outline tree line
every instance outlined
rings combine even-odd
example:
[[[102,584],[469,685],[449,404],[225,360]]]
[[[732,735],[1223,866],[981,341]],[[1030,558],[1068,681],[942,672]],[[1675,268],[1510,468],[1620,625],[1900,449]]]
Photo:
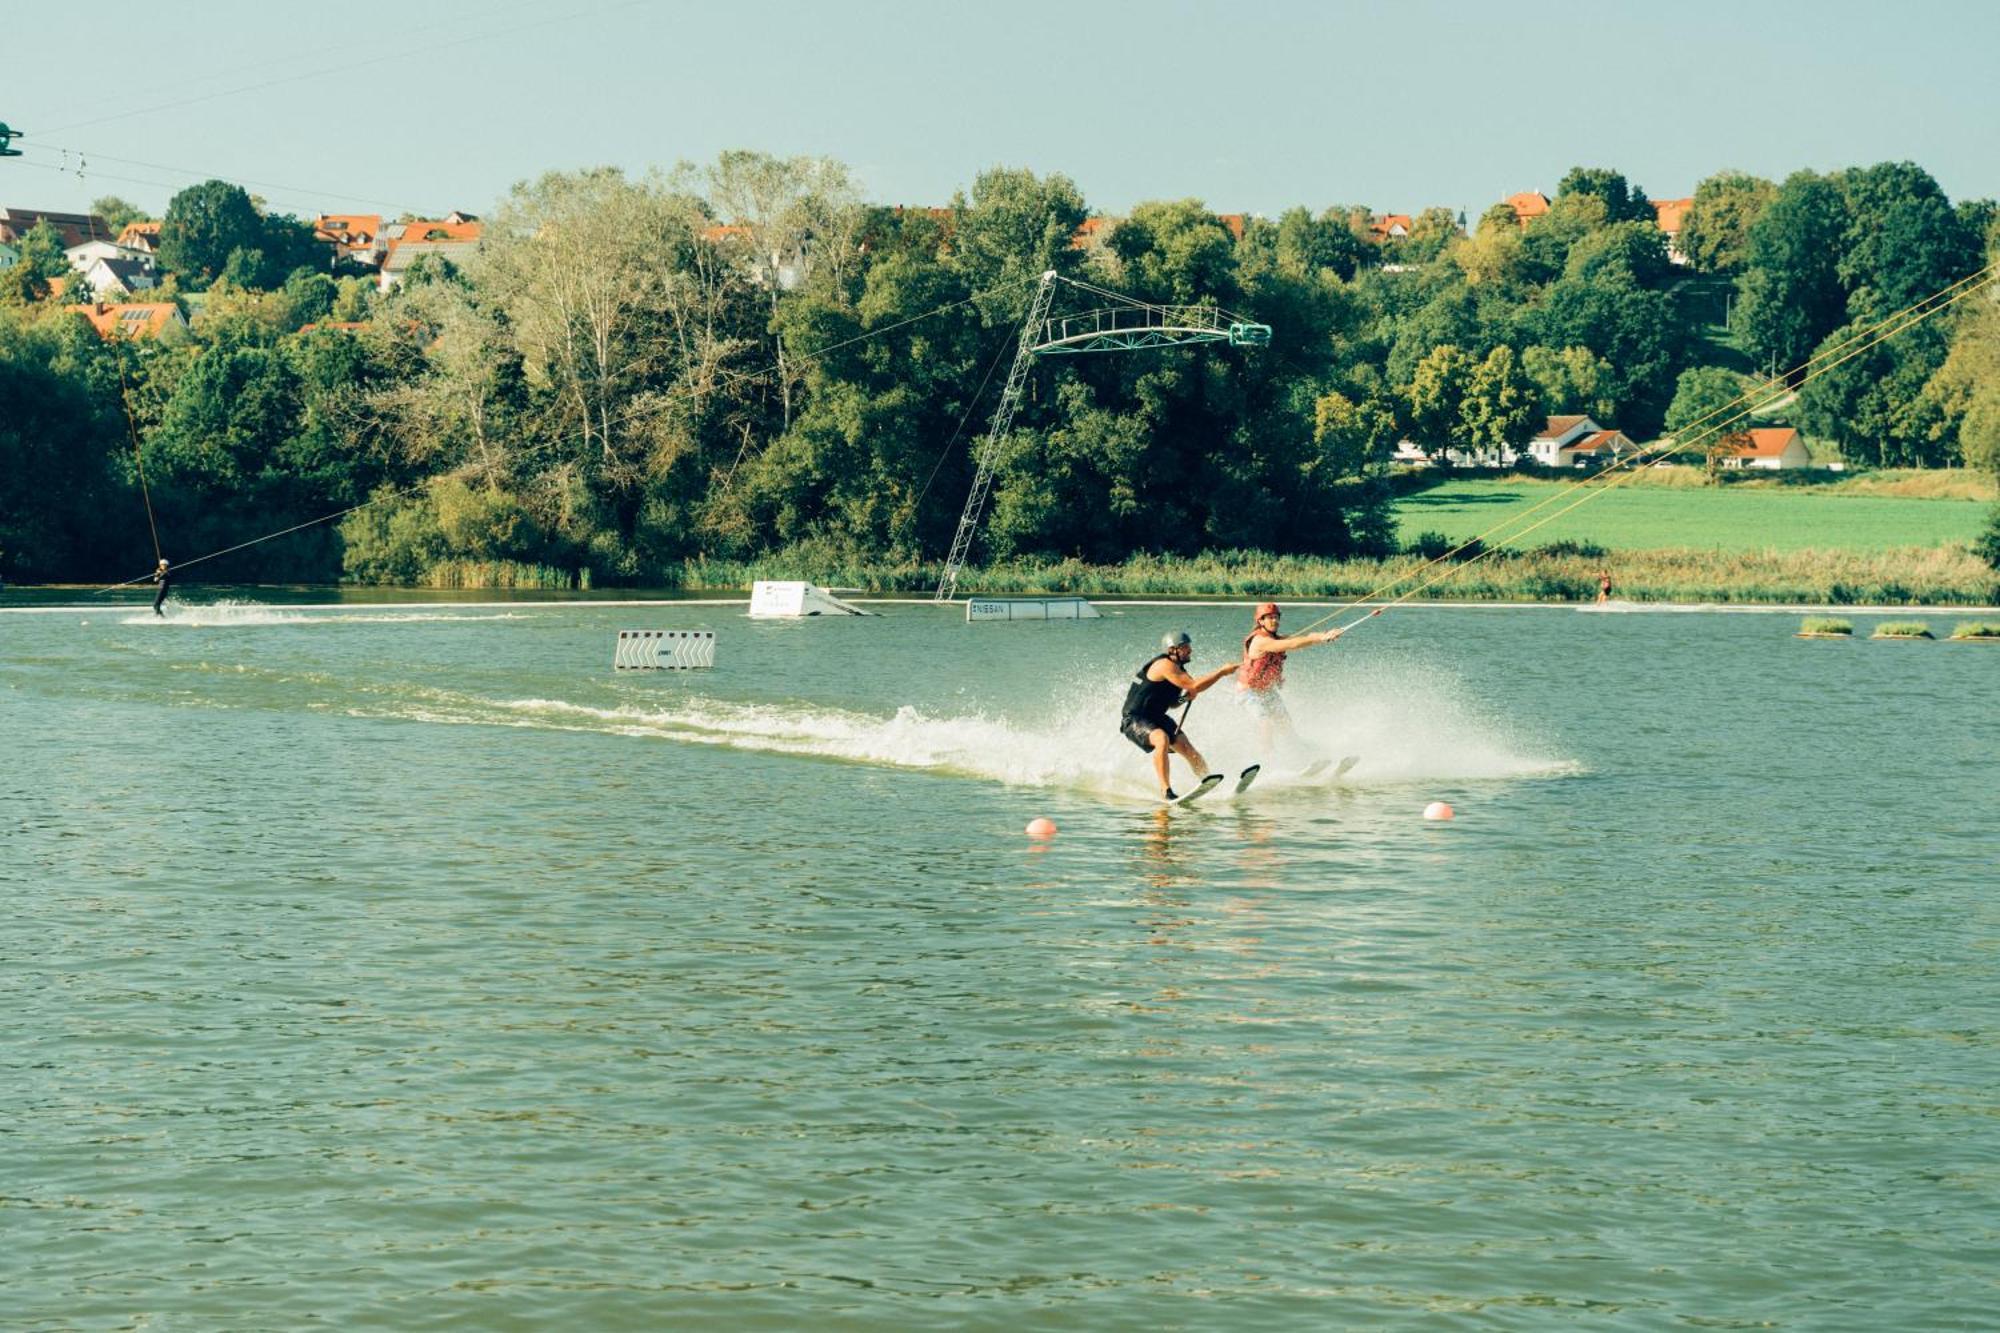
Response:
[[[446,563],[538,566],[605,583],[673,583],[688,559],[742,559],[789,548],[899,562],[942,558],[1033,282],[1046,268],[1150,302],[1218,305],[1271,325],[1273,343],[1077,357],[1038,367],[1004,447],[980,554],[1098,560],[1221,549],[1352,557],[1392,551],[1388,458],[1398,440],[1474,449],[1521,446],[1549,414],[1582,413],[1644,441],[1983,268],[1999,234],[1991,201],[1951,203],[1925,171],[1903,162],[1770,182],[1728,172],[1701,183],[1685,216],[1675,264],[1646,195],[1614,170],[1575,168],[1527,226],[1503,203],[1466,229],[1445,209],[1425,210],[1403,237],[1380,238],[1363,208],[1290,209],[1276,218],[1223,219],[1197,201],[1152,201],[1094,229],[1084,195],[1064,176],[995,168],[936,210],[872,207],[840,163],[733,151],[708,164],[634,177],[612,169],[550,174],[517,186],[487,219],[478,254],[461,267],[423,259],[386,295],[362,271],[336,269],[304,221],[265,214],[241,188],[213,180],[176,195],[160,229],[161,296],[196,309],[189,333],[152,340],[104,339],[47,294],[62,253],[32,235],[0,283],[0,575],[23,580],[124,578],[151,563],[140,470],[168,556],[182,560],[359,505],[347,516],[215,561],[214,578],[416,582]],[[2000,467],[2000,310],[1973,299],[1798,385],[1789,419],[1860,463]]]

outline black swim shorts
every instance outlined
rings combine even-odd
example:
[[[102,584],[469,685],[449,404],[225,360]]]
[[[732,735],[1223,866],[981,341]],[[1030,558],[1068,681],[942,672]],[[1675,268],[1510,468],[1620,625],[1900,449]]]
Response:
[[[1174,720],[1168,717],[1150,718],[1127,715],[1121,721],[1120,732],[1142,750],[1151,753],[1150,733],[1156,729],[1166,730],[1169,746],[1177,738],[1179,729]]]

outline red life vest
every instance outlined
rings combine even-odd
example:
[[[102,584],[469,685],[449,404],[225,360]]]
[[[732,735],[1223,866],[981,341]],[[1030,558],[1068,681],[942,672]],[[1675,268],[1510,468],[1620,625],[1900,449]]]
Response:
[[[1258,637],[1279,638],[1258,626],[1243,641],[1244,659],[1236,677],[1241,689],[1259,691],[1277,688],[1282,685],[1286,653],[1281,652],[1269,652],[1253,657],[1249,651],[1251,645]]]

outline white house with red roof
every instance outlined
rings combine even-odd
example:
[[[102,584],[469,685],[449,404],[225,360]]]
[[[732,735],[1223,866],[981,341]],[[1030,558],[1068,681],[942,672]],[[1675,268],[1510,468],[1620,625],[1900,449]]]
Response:
[[[1413,219],[1410,215],[1389,214],[1371,218],[1369,228],[1371,235],[1379,242],[1394,239],[1405,239],[1410,235],[1413,228]]]
[[[1619,431],[1613,429],[1597,431],[1558,449],[1554,466],[1576,468],[1599,468],[1619,462],[1636,451],[1636,445]]]
[[[1607,433],[1587,415],[1547,416],[1543,429],[1527,444],[1526,452],[1536,463],[1552,468],[1574,466],[1575,448],[1589,438]],[[1512,465],[1513,457],[1503,457],[1500,466]]]
[[[1680,249],[1678,241],[1685,217],[1694,200],[1690,197],[1677,199],[1653,201],[1657,224],[1666,237],[1669,260],[1678,265],[1686,265],[1689,261],[1685,253]]]
[[[1811,456],[1797,430],[1790,427],[1761,427],[1735,433],[1740,439],[1733,446],[1732,451],[1721,456],[1718,464],[1725,469],[1783,470],[1810,467]]]
[[[362,264],[377,265],[382,259],[383,228],[381,215],[320,215],[313,222],[315,238],[333,246],[338,259],[349,259]]]

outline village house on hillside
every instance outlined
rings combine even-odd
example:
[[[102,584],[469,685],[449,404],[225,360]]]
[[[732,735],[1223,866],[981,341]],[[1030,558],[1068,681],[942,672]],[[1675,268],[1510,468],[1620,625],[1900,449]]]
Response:
[[[312,222],[315,238],[334,247],[336,260],[346,260],[373,267],[380,265],[383,254],[383,228],[381,215],[321,215]]]
[[[155,337],[170,330],[185,331],[189,325],[174,302],[115,304],[94,303],[72,307],[104,338],[120,337],[139,338]]]
[[[1413,226],[1413,220],[1409,215],[1387,214],[1372,218],[1369,227],[1372,236],[1378,241],[1401,240],[1410,236]]]
[[[113,242],[113,235],[108,223],[95,215],[52,212],[44,210],[17,208],[0,208],[0,241],[18,246],[39,221],[46,219],[57,231],[66,250],[93,241]]]
[[[1504,201],[1514,212],[1518,224],[1525,229],[1534,219],[1547,213],[1550,208],[1550,200],[1538,191],[1527,191],[1508,196]]]
[[[1493,468],[1513,467],[1523,456],[1549,469],[1600,468],[1636,455],[1637,445],[1618,430],[1602,427],[1587,415],[1548,416],[1542,428],[1521,452],[1510,448],[1470,450],[1450,447],[1442,452],[1447,460],[1457,466]],[[1428,467],[1435,461],[1434,453],[1407,439],[1399,441],[1390,462],[1409,466]]]
[[[135,250],[157,257],[161,222],[154,220],[136,220],[126,224],[117,237],[116,244],[123,248]]]
[[[1725,469],[1786,470],[1811,467],[1811,457],[1798,431],[1791,427],[1760,427],[1735,433],[1732,451],[1722,455],[1718,464]]]
[[[400,283],[411,265],[426,254],[461,265],[477,250],[483,227],[475,215],[455,211],[438,220],[416,220],[389,224],[385,230],[381,249],[379,289],[386,293]]]
[[[80,278],[99,300],[113,294],[128,295],[155,287],[158,283],[151,262],[132,259],[98,257],[80,270]]]
[[[1666,237],[1669,260],[1678,265],[1685,265],[1690,261],[1678,246],[1679,237],[1685,217],[1693,202],[1691,198],[1654,201],[1653,206],[1657,225]]]

